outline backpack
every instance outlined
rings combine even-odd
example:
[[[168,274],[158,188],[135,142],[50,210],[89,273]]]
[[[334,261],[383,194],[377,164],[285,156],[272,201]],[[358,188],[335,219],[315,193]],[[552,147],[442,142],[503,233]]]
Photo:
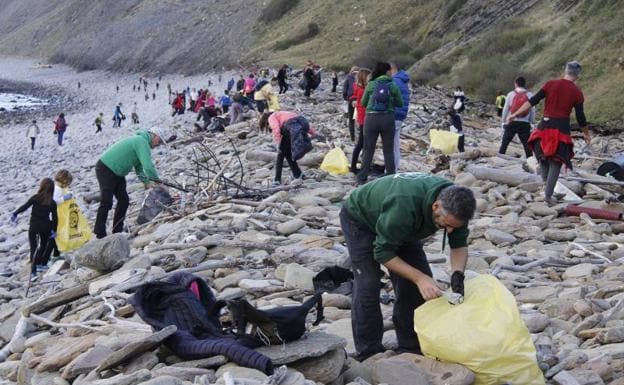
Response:
[[[269,83],[267,80],[263,79],[264,80],[260,80],[257,84],[256,82],[255,88],[255,91],[260,91],[265,85]]]
[[[391,81],[377,81],[375,87],[372,97],[372,107],[373,111],[387,111],[389,107],[390,97],[390,89]]]
[[[510,107],[510,113],[514,113],[518,110],[519,110],[522,105],[529,100],[528,96],[526,91],[524,92],[519,93],[514,91],[515,96],[514,97]],[[520,115],[516,116],[522,118],[528,116],[529,112],[529,110],[527,110],[524,114]]]

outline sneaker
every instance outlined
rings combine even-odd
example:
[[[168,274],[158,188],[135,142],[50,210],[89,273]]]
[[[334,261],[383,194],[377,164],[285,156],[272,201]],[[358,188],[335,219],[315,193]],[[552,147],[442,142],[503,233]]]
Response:
[[[271,186],[273,187],[277,187],[281,185],[281,182],[276,180],[272,182]]]
[[[36,273],[31,273],[30,276],[30,280],[31,282],[35,282],[36,281],[38,277]]]

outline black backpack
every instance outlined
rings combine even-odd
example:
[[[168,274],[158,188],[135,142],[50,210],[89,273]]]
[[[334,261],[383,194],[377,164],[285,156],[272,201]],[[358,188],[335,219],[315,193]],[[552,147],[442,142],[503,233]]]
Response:
[[[390,89],[391,81],[377,81],[372,95],[372,107],[373,111],[383,112],[388,110],[390,101]]]
[[[258,81],[255,86],[255,91],[260,91],[265,85],[269,83],[266,79],[265,79]]]

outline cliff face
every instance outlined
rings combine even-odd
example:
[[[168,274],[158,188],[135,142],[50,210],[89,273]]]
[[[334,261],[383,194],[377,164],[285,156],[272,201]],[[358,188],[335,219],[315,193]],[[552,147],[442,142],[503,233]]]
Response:
[[[239,0],[219,1],[193,0],[113,0],[98,1],[63,0],[5,0],[0,12],[0,49],[4,54],[33,56],[69,64],[79,69],[103,68],[121,71],[154,71],[192,73],[199,73],[235,63],[251,42],[251,28],[257,15],[254,3]]]
[[[620,100],[624,90],[624,29],[619,21],[624,19],[624,8],[619,0],[395,0],[383,3],[371,0],[321,0],[307,1],[285,0],[242,1],[188,0],[121,0],[115,1],[45,0],[4,0],[0,13],[0,53],[11,55],[27,55],[70,64],[79,69],[103,68],[120,71],[138,71],[196,73],[242,64],[271,65],[286,63],[299,65],[309,58],[326,67],[346,68],[354,64],[370,66],[378,59],[397,61],[409,68],[414,81],[428,84],[461,85],[471,97],[492,101],[497,92],[511,89],[515,76],[524,75],[532,88],[536,88],[547,79],[559,75],[565,62],[578,59],[585,68],[579,83],[587,97],[586,111],[592,122],[617,126],[622,122]]]

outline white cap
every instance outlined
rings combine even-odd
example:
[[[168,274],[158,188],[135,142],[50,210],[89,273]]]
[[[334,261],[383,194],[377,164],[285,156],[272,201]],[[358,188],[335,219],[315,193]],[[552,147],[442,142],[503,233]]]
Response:
[[[149,129],[149,132],[159,137],[162,142],[167,145],[169,142],[176,139],[176,136],[174,132],[168,128],[160,127],[153,127]]]

